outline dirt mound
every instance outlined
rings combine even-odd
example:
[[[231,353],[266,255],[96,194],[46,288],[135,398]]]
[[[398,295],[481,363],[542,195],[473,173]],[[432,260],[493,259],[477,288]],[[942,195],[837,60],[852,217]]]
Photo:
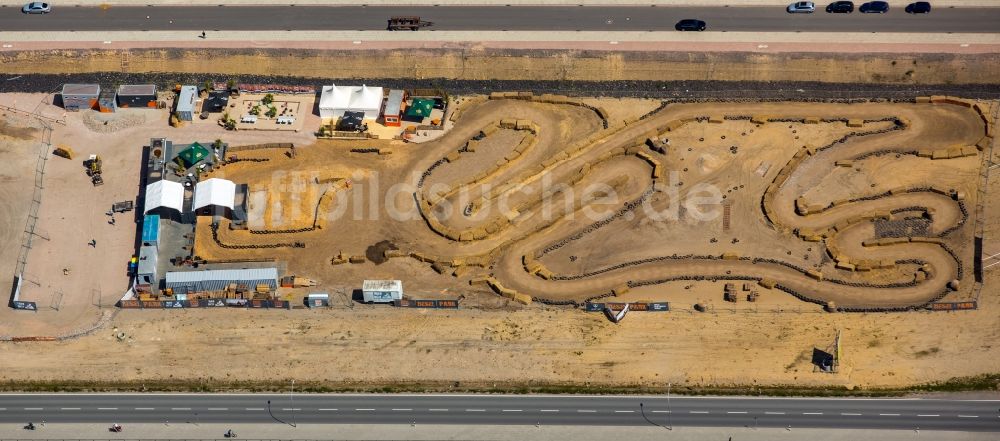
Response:
[[[366,258],[377,265],[385,262],[388,260],[385,256],[385,250],[398,250],[399,248],[391,242],[387,240],[384,240],[368,247],[365,252]]]

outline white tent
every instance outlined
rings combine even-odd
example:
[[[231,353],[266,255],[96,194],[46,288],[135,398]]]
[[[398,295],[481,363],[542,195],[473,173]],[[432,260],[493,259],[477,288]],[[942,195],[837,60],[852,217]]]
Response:
[[[379,87],[355,86],[341,86],[334,85],[323,87],[319,106],[320,116],[324,119],[334,119],[342,117],[345,112],[364,112],[364,119],[377,119],[382,106],[383,96],[383,88]]]
[[[235,198],[235,185],[232,181],[216,178],[212,178],[200,182],[195,186],[194,203],[194,211],[210,205],[232,209],[234,208]]]
[[[176,210],[180,213],[183,209],[184,192],[184,188],[181,183],[164,180],[161,180],[147,185],[145,195],[145,202],[144,213],[147,213],[157,208],[163,207]]]

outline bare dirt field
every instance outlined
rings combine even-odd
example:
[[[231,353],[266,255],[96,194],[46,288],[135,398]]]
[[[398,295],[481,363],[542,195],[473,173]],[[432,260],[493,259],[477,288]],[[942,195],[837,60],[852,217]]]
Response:
[[[223,220],[214,239],[206,219],[199,220],[194,253],[204,259],[273,257],[286,263],[290,273],[316,279],[335,304],[331,311],[123,311],[92,335],[54,343],[5,343],[5,380],[167,381],[266,381],[284,377],[329,384],[414,382],[628,384],[742,385],[761,384],[891,387],[997,371],[995,340],[1000,332],[995,267],[979,295],[972,277],[972,241],[978,219],[989,237],[998,227],[993,205],[980,212],[979,172],[993,116],[991,103],[955,100],[933,103],[718,103],[661,105],[652,101],[549,97],[530,99],[465,99],[444,136],[421,144],[385,140],[316,141],[301,133],[230,133],[215,127],[166,128],[166,112],[149,110],[144,124],[108,136],[92,133],[75,114],[53,132],[53,142],[77,143],[79,154],[101,153],[110,169],[104,187],[90,187],[78,161],[51,158],[40,229],[51,236],[33,248],[28,267],[42,282],[24,294],[46,308],[36,314],[0,312],[0,335],[56,335],[89,325],[125,286],[124,267],[136,231],[127,221],[109,225],[103,213],[114,200],[135,197],[140,147],[155,135],[183,142],[223,139],[229,143],[296,142],[295,157],[275,149],[244,154],[267,161],[227,164],[212,175],[250,185],[250,227],[270,234],[230,229]],[[401,279],[410,298],[462,298],[463,309],[444,312],[355,305],[350,292],[372,277]],[[594,299],[670,301],[673,313],[633,313],[619,325],[562,304]],[[828,349],[839,330],[843,333],[844,357],[838,374],[812,373],[812,348]],[[977,299],[979,310],[958,312],[824,313],[822,307],[851,311],[919,309],[932,302]],[[733,281],[761,293],[757,301],[723,302],[722,285]],[[303,242],[306,246],[236,251],[223,245]],[[15,215],[4,227],[5,237],[17,238],[24,219]],[[57,291],[65,293],[58,311],[48,305]],[[287,290],[284,297],[300,300],[305,290]],[[360,146],[392,154],[349,152]],[[349,256],[364,256],[363,263],[344,263]],[[372,373],[374,359],[387,368]],[[313,224],[314,231],[288,233]],[[93,290],[108,294],[93,302]],[[128,336],[119,341],[110,326]],[[74,366],[72,374],[52,366]],[[85,245],[96,236],[98,248]]]

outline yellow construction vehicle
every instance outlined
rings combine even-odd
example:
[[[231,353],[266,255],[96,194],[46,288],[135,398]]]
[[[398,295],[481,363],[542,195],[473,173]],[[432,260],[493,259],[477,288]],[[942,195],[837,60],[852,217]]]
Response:
[[[102,171],[102,161],[100,157],[93,154],[89,156],[88,160],[84,161],[84,165],[86,168],[86,173],[91,179],[94,186],[98,186],[103,184],[103,179],[101,175]]]
[[[66,146],[60,146],[53,150],[53,154],[67,159],[71,159],[75,156],[74,152],[70,147]]]

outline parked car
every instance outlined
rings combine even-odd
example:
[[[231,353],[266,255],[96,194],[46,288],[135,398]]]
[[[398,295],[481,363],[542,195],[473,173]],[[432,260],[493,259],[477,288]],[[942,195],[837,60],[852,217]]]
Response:
[[[26,14],[46,14],[51,12],[51,8],[48,3],[38,2],[31,2],[22,7],[22,12]]]
[[[854,10],[854,5],[852,1],[836,1],[829,4],[826,8],[826,13],[852,13]]]
[[[910,4],[905,8],[905,12],[913,14],[926,14],[931,12],[931,6],[929,2],[915,2]]]
[[[704,31],[706,28],[706,22],[700,20],[694,19],[685,19],[680,21],[675,25],[675,29],[679,31]]]
[[[808,1],[801,1],[794,3],[790,4],[785,10],[789,13],[813,13],[815,10],[815,6],[814,2]]]
[[[874,1],[865,3],[859,8],[859,12],[864,13],[884,13],[888,12],[889,8],[889,4],[884,1]]]

